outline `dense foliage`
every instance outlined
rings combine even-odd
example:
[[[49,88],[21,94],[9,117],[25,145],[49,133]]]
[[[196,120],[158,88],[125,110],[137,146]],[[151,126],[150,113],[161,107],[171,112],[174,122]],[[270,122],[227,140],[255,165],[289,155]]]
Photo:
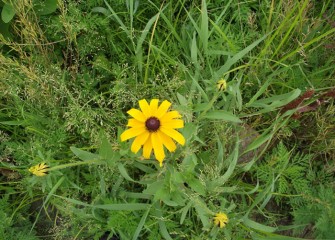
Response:
[[[199,1],[177,0],[166,1],[126,0],[109,1],[103,0],[74,1],[40,0],[2,0],[0,4],[0,165],[0,239],[274,239],[333,239],[335,235],[335,87],[335,2],[331,0],[268,1],[204,0]],[[162,168],[155,159],[143,160],[141,152],[134,154],[131,150],[132,140],[121,142],[120,135],[127,129],[128,109],[138,109],[139,99],[158,99],[172,101],[172,108],[181,114],[186,125],[180,131],[187,141],[184,146],[179,145],[174,153],[167,152]],[[214,221],[218,216],[222,219],[218,226]]]

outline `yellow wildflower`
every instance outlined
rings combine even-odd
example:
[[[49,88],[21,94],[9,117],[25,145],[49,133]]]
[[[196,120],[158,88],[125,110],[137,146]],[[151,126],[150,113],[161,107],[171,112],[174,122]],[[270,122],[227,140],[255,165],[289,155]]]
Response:
[[[224,228],[229,221],[229,220],[226,214],[224,213],[219,212],[219,213],[216,214],[214,218],[214,224],[219,227],[222,228]]]
[[[184,122],[181,118],[181,116],[178,111],[167,111],[171,105],[170,101],[165,100],[158,107],[159,99],[152,99],[149,104],[144,98],[138,102],[141,110],[132,108],[127,113],[134,118],[128,120],[127,126],[130,127],[121,134],[121,142],[135,137],[131,147],[131,152],[137,153],[143,145],[143,157],[146,159],[150,158],[151,152],[153,151],[156,159],[162,167],[162,163],[165,157],[164,146],[171,152],[175,151],[176,147],[174,140],[183,146],[185,143],[185,137],[175,129],[184,128]]]
[[[217,87],[219,91],[225,91],[227,87],[227,83],[225,79],[222,79],[217,82]]]
[[[49,167],[45,163],[41,163],[39,164],[38,164],[29,168],[29,171],[33,174],[40,177],[44,176],[48,173],[48,169]]]

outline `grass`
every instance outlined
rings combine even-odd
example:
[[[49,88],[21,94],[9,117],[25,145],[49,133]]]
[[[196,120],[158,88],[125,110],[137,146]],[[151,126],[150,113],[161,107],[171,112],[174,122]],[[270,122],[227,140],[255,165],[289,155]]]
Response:
[[[162,1],[111,1],[93,0],[84,2],[70,1],[35,1],[21,0],[17,1],[0,1],[1,18],[0,23],[0,203],[0,239],[277,239],[331,239],[335,235],[334,176],[335,131],[334,114],[334,3],[330,0],[320,2],[311,0],[293,1],[188,1],[184,0]],[[156,159],[142,160],[141,155],[130,152],[131,142],[120,142],[120,135],[126,128],[128,109],[138,108],[138,100],[155,98],[172,102],[172,108],[183,116],[185,127],[180,131],[186,140],[185,146],[178,146],[176,151],[168,154],[161,169]],[[49,167],[47,176],[37,177],[27,169],[44,161]],[[214,225],[213,217],[220,212],[225,213],[230,220],[223,229]],[[227,80],[227,88],[223,91],[217,90],[217,82],[223,79]],[[314,93],[307,97],[304,93],[312,89]]]

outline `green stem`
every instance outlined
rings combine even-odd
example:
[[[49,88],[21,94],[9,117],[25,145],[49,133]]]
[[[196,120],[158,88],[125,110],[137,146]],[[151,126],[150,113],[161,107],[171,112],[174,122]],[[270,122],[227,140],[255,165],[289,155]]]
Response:
[[[90,160],[82,162],[78,162],[65,164],[60,165],[49,168],[48,171],[52,171],[61,169],[69,167],[77,166],[82,165],[96,163],[104,163],[107,161],[95,159],[94,160]]]

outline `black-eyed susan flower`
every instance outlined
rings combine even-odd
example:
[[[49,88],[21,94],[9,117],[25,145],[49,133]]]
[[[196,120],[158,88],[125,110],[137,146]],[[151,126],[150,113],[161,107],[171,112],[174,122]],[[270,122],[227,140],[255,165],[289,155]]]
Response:
[[[219,227],[222,228],[224,228],[225,227],[229,220],[226,214],[224,213],[219,212],[219,213],[216,214],[214,218],[214,224]]]
[[[29,171],[33,174],[40,177],[45,176],[48,172],[49,167],[45,163],[42,163],[38,164],[29,168]]]
[[[135,137],[131,147],[131,152],[137,153],[143,145],[143,156],[145,159],[149,159],[152,151],[153,150],[155,157],[161,166],[165,157],[164,146],[171,152],[175,152],[176,146],[174,140],[183,146],[185,143],[185,137],[175,129],[184,128],[184,122],[181,118],[181,116],[178,111],[169,111],[171,104],[169,101],[165,100],[158,106],[159,100],[157,99],[152,99],[149,104],[145,99],[139,100],[139,106],[141,110],[135,109],[130,109],[127,113],[134,118],[128,120],[127,126],[130,127],[121,134],[121,142]]]
[[[217,82],[217,87],[219,91],[225,91],[227,87],[227,83],[225,79],[222,79]]]

